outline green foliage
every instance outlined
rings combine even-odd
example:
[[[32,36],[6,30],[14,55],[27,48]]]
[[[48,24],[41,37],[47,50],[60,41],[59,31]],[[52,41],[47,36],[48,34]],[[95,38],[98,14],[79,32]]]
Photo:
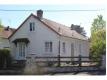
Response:
[[[91,30],[91,34],[92,33],[96,31],[106,27],[106,21],[103,20],[103,16],[102,15],[98,15],[97,18],[95,18],[92,24]]]
[[[4,27],[2,25],[1,19],[0,21],[0,28]]]
[[[90,56],[93,57],[100,57],[101,55],[106,53],[106,33],[105,24],[106,24],[104,20],[103,20],[101,15],[99,16],[97,17],[99,18],[94,19],[94,23],[93,21],[91,31],[91,36],[90,41],[91,39],[90,48]],[[94,58],[94,60],[95,60],[95,59]]]
[[[0,19],[0,28],[3,28],[2,21]]]
[[[100,55],[105,53],[106,45],[106,31],[104,30],[100,30],[94,33],[93,34],[91,38],[91,47],[90,45],[91,49],[91,53],[96,54],[94,55],[99,55],[100,57]]]
[[[6,49],[0,49],[0,68],[1,68],[5,67],[3,66],[10,67],[11,63],[11,59],[10,50]]]

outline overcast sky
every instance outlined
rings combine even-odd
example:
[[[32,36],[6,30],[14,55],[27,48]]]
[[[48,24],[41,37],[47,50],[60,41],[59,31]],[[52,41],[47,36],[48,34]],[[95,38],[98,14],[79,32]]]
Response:
[[[99,14],[103,15],[104,18],[104,20],[106,15],[105,10],[105,6],[103,5],[91,5],[93,4],[85,5],[86,4],[82,5],[77,5],[73,4],[71,5],[0,5],[0,18],[2,22],[2,23],[4,26],[8,26],[8,25],[12,27],[13,28],[17,28],[28,16],[32,13],[36,14],[36,9],[37,11],[38,9],[47,10],[99,10],[97,11],[71,11],[55,12],[48,12],[44,11],[43,16],[45,18],[55,21],[68,26],[69,27],[72,25],[70,24],[81,25],[83,27],[84,27],[85,30],[87,34],[87,36],[90,36],[90,30],[93,19],[97,17],[97,15],[101,15]],[[35,10],[35,11],[2,11],[3,9],[6,10],[30,10],[28,9],[32,10]]]

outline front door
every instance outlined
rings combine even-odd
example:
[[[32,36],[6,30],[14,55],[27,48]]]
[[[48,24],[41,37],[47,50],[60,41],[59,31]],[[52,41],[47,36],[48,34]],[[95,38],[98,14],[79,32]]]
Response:
[[[18,44],[17,48],[18,46],[18,55],[19,59],[24,60],[26,56],[25,53],[26,55],[26,43],[24,42],[18,42],[17,46]]]

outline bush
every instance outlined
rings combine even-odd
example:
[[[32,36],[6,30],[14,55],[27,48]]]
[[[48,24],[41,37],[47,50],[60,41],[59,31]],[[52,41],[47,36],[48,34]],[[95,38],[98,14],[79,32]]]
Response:
[[[0,49],[0,68],[3,68],[5,65],[7,68],[11,66],[11,63],[12,59],[10,54],[10,50],[6,49]]]

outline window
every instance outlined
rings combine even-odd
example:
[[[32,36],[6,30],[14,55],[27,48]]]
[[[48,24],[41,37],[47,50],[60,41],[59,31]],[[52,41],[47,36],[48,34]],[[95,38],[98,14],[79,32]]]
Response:
[[[29,26],[30,24],[30,31],[34,31],[35,29],[35,23],[34,22],[30,22]]]
[[[81,44],[79,44],[79,51],[81,55]]]
[[[63,49],[63,53],[65,53],[65,42],[63,42],[62,45]]]
[[[25,43],[21,42],[19,44],[18,42],[19,48],[19,56],[21,57],[25,57]]]
[[[45,52],[52,52],[52,42],[45,42]]]
[[[71,57],[75,56],[74,55],[74,43],[71,43]]]

